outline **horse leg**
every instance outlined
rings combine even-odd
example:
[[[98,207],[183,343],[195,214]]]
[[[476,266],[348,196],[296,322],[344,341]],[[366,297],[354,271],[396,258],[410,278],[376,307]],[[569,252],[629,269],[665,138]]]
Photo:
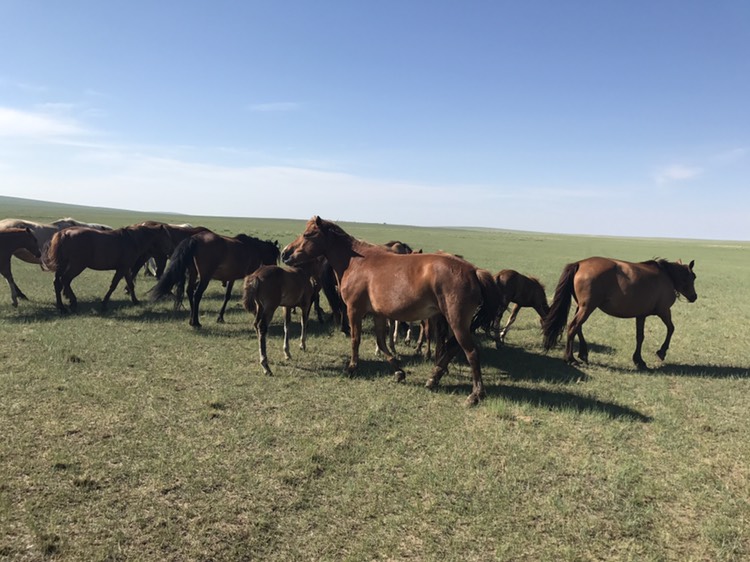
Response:
[[[312,300],[311,302],[301,305],[301,330],[300,345],[300,349],[304,351],[306,350],[306,329],[310,314],[312,306]]]
[[[126,283],[126,287],[128,288],[128,292],[131,298],[131,302],[136,305],[139,304],[139,300],[137,298],[135,292],[135,279],[134,275],[131,270],[126,270],[124,274],[124,278]]]
[[[289,346],[289,326],[291,322],[291,317],[292,307],[288,306],[283,306],[284,317],[284,321],[283,325],[284,331],[284,338],[283,349],[285,357],[287,360],[291,359],[290,351]]]
[[[200,328],[201,324],[199,320],[199,307],[200,301],[210,279],[201,279],[196,288],[191,301],[191,312],[190,325],[196,328]]]
[[[645,316],[636,317],[636,347],[632,359],[634,363],[639,370],[647,370],[647,366],[643,360],[641,355],[642,345],[644,338]]]
[[[376,338],[376,344],[379,351],[384,355],[385,359],[391,367],[392,371],[398,383],[404,381],[406,376],[395,356],[387,346],[386,339],[387,333],[392,335],[392,331],[388,329],[388,320],[383,316],[377,314],[374,318],[374,326]]]
[[[232,288],[233,288],[234,280],[228,281],[226,285],[225,296],[224,300],[217,319],[217,323],[224,323],[224,314],[228,303],[231,298]]]
[[[583,362],[588,362],[588,347],[583,336],[582,326],[593,311],[583,300],[580,300],[575,314],[567,329],[567,333],[566,348],[564,357],[566,362],[572,365],[577,365],[578,361],[573,358],[573,346],[576,335],[579,340],[579,351],[578,356]]]
[[[106,309],[110,298],[120,281],[124,275],[124,271],[119,269],[115,271],[110,287],[108,291],[105,295],[102,301],[101,306],[101,310],[103,313]]]
[[[10,268],[9,266],[7,272],[2,272],[2,274],[5,278],[9,286],[11,292],[12,306],[17,308],[18,304],[18,298],[19,292],[11,274]]]
[[[504,340],[509,330],[511,325],[514,323],[519,312],[522,307],[516,303],[506,324],[500,332],[498,337],[500,343],[504,343]]]
[[[361,341],[362,319],[362,315],[356,314],[352,307],[349,307],[347,314],[351,340],[351,355],[349,363],[347,367],[347,372],[351,377],[356,371],[358,366],[359,354],[359,348]]]
[[[467,397],[466,404],[470,406],[477,405],[486,395],[482,377],[479,356],[479,351],[476,347],[472,338],[470,330],[461,331],[454,329],[454,335],[459,345],[464,352],[465,356],[471,367],[473,383],[472,388],[472,393]]]
[[[669,309],[657,314],[665,325],[667,329],[667,333],[664,342],[661,347],[656,353],[659,358],[663,361],[665,359],[674,330],[674,326],[671,319],[671,313]]]
[[[271,376],[272,373],[268,364],[266,349],[266,339],[268,327],[268,316],[262,305],[258,302],[256,312],[256,318],[254,324],[258,338],[260,359],[260,363],[266,375]]]
[[[62,296],[63,282],[61,272],[56,270],[53,284],[55,291],[56,302],[56,306],[61,313],[66,313],[69,311],[62,301]]]
[[[67,276],[63,276],[62,283],[62,291],[68,300],[70,309],[74,313],[77,309],[77,299],[72,289],[71,284],[73,277],[69,275],[65,275]]]

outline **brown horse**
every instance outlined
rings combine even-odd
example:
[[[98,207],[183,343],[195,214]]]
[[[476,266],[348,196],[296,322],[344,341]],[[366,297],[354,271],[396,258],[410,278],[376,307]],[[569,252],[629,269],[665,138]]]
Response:
[[[134,263],[153,246],[163,244],[168,240],[168,233],[161,227],[131,226],[108,231],[95,230],[87,227],[70,227],[59,231],[52,237],[46,253],[43,257],[45,267],[55,271],[54,285],[56,296],[56,306],[62,312],[68,312],[61,299],[63,292],[69,301],[71,310],[75,310],[77,306],[77,299],[71,288],[71,281],[87,268],[98,270],[115,270],[110,287],[103,299],[101,306],[102,311],[106,310],[110,298],[120,280],[124,277],[133,303],[137,304],[131,271]]]
[[[489,324],[496,314],[501,302],[501,296],[491,274],[453,256],[433,254],[396,254],[380,246],[355,239],[334,223],[315,216],[307,224],[304,232],[283,250],[281,259],[289,265],[299,265],[324,254],[332,266],[340,283],[340,293],[346,305],[350,325],[352,348],[348,371],[354,373],[358,366],[363,316],[373,313],[378,346],[400,381],[406,377],[398,361],[387,348],[385,341],[386,318],[412,322],[443,315],[454,334],[436,365],[427,386],[432,388],[437,386],[451,359],[462,349],[472,369],[473,388],[467,402],[475,404],[485,396],[478,351],[472,337],[472,329]]]
[[[12,307],[18,307],[18,299],[28,300],[26,296],[18,287],[13,278],[11,270],[11,258],[17,250],[22,249],[27,251],[38,258],[40,254],[37,242],[30,228],[7,228],[0,231],[0,273],[7,281],[11,291]]]
[[[135,226],[163,226],[167,231],[169,235],[169,243],[162,247],[156,247],[152,248],[150,253],[141,256],[134,266],[132,273],[134,280],[140,270],[149,260],[153,259],[155,267],[154,275],[158,281],[166,268],[167,261],[176,248],[179,243],[195,234],[209,230],[208,228],[200,226],[196,227],[186,223],[182,224],[174,224],[157,221],[147,220]]]
[[[636,318],[636,348],[632,358],[638,369],[647,369],[641,355],[646,316],[657,315],[667,327],[666,337],[656,356],[664,361],[674,329],[670,309],[678,295],[682,295],[691,303],[697,299],[694,283],[696,277],[693,272],[694,260],[687,265],[662,259],[633,263],[600,257],[593,257],[566,265],[560,278],[550,310],[543,323],[544,345],[547,351],[559,340],[566,323],[571,297],[575,298],[578,305],[577,312],[567,328],[567,338],[564,359],[571,364],[577,363],[573,356],[573,343],[576,335],[579,340],[579,359],[588,362],[588,347],[583,336],[582,326],[591,313],[598,308],[616,318]]]
[[[189,324],[197,328],[201,326],[199,319],[199,307],[201,298],[212,278],[226,283],[225,297],[217,321],[224,322],[224,313],[230,299],[234,282],[245,277],[262,265],[273,265],[278,262],[279,254],[278,242],[264,241],[241,233],[233,238],[222,236],[207,230],[193,235],[178,244],[170,259],[170,263],[158,282],[150,291],[152,300],[156,300],[168,294],[175,285],[179,294],[187,271],[188,277],[187,291],[191,312]]]
[[[316,262],[310,262],[297,268],[286,269],[275,265],[263,265],[244,279],[243,303],[246,310],[255,314],[254,326],[258,335],[260,362],[265,374],[272,375],[268,362],[266,350],[266,337],[269,325],[277,308],[282,305],[284,311],[284,341],[283,348],[286,359],[290,359],[288,326],[291,320],[291,312],[294,307],[299,307],[301,314],[301,326],[300,349],[306,350],[306,327],[313,301],[314,295],[317,291],[311,276],[310,265]]]
[[[524,275],[514,270],[505,269],[495,274],[495,280],[504,296],[507,303],[514,303],[511,314],[505,326],[499,331],[497,342],[503,343],[510,326],[514,323],[521,308],[526,307],[532,307],[538,314],[542,322],[549,310],[544,287],[538,279]],[[502,308],[494,324],[495,331],[499,330],[499,324],[507,306]]]

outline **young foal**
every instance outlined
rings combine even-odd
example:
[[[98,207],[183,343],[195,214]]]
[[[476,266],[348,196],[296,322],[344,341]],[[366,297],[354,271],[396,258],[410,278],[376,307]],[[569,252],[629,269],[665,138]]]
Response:
[[[29,254],[38,258],[40,257],[40,251],[38,247],[37,241],[30,228],[7,228],[0,231],[0,273],[7,281],[11,291],[12,307],[18,307],[18,299],[28,300],[26,296],[18,287],[13,278],[11,270],[11,258],[16,251],[20,249],[26,250]]]
[[[572,297],[576,299],[578,306],[575,316],[567,328],[567,338],[564,359],[571,364],[577,363],[573,356],[573,343],[576,336],[579,340],[579,359],[588,362],[588,347],[583,336],[582,326],[591,313],[598,308],[611,316],[636,319],[636,348],[632,358],[637,368],[646,369],[641,353],[646,316],[657,315],[667,327],[666,337],[657,355],[661,360],[665,359],[674,329],[670,309],[678,294],[684,295],[691,304],[697,299],[694,283],[696,277],[693,272],[694,260],[687,265],[662,259],[633,263],[600,257],[594,257],[566,265],[558,283],[550,310],[543,323],[544,345],[546,350],[551,349],[559,339],[565,326]]]
[[[366,314],[373,313],[378,346],[400,381],[405,375],[398,361],[387,348],[385,341],[386,318],[412,322],[440,315],[445,317],[454,334],[446,345],[446,350],[439,359],[427,386],[432,388],[437,386],[449,363],[459,350],[463,351],[471,367],[473,378],[472,392],[467,400],[469,404],[477,404],[485,395],[478,352],[472,337],[472,328],[487,326],[496,315],[502,299],[491,274],[453,256],[436,254],[395,254],[382,247],[355,239],[335,224],[316,216],[309,221],[303,233],[283,250],[282,260],[289,265],[299,265],[324,254],[333,267],[340,282],[341,295],[347,307],[351,333],[352,351],[348,369],[350,373],[356,371],[359,361],[362,321]]]
[[[312,281],[310,268],[305,265],[298,268],[285,269],[275,265],[263,265],[244,279],[243,304],[247,311],[256,315],[254,325],[258,337],[260,356],[260,363],[266,375],[272,375],[268,362],[266,350],[266,337],[269,325],[277,308],[282,305],[284,312],[284,341],[283,348],[286,359],[291,359],[289,351],[289,327],[292,309],[299,306],[301,314],[301,326],[300,349],[306,350],[306,327],[316,289]]]

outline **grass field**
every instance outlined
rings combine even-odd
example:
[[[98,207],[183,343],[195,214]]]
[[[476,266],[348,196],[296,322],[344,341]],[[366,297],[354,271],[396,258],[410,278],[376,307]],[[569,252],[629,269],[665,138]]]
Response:
[[[53,275],[14,259],[14,278],[31,300],[12,309],[7,284],[0,291],[0,560],[59,560],[748,560],[750,556],[750,343],[746,333],[750,310],[750,243],[567,236],[480,229],[440,229],[340,223],[350,234],[377,243],[397,238],[426,251],[445,249],[493,272],[507,267],[540,277],[550,296],[565,263],[596,254],[637,261],[659,257],[696,261],[698,302],[677,301],[672,309],[676,331],[665,363],[654,356],[665,335],[659,319],[647,319],[644,358],[654,370],[639,373],[632,367],[635,323],[595,313],[584,327],[591,346],[591,364],[577,369],[563,364],[561,347],[544,354],[537,316],[529,310],[522,311],[502,350],[483,340],[481,355],[488,396],[476,409],[463,406],[472,384],[467,364],[456,361],[436,393],[423,388],[431,367],[400,343],[407,372],[406,384],[396,384],[375,352],[370,329],[363,338],[361,369],[353,379],[343,374],[350,342],[330,326],[311,322],[306,353],[292,346],[292,361],[283,359],[280,314],[270,330],[269,357],[275,376],[263,377],[250,316],[240,308],[238,291],[222,326],[213,322],[223,297],[219,283],[211,284],[202,305],[204,329],[190,329],[186,311],[173,312],[168,302],[133,306],[119,287],[106,314],[97,310],[112,275],[88,270],[72,283],[80,302],[78,314],[60,316],[54,308]],[[0,198],[1,215],[48,221],[63,216],[120,226],[148,218],[202,224],[227,235],[242,232],[287,243],[301,232],[305,221],[171,216],[63,206]],[[140,277],[136,286],[141,297],[154,281]]]

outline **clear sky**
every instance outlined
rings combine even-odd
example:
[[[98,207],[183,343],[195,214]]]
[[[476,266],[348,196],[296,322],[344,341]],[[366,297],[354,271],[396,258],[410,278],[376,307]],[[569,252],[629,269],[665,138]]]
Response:
[[[0,0],[0,195],[146,211],[170,211],[190,214],[307,219],[315,213],[332,220],[439,226],[478,226],[550,232],[750,240],[750,2],[743,0],[514,1],[194,0]]]

